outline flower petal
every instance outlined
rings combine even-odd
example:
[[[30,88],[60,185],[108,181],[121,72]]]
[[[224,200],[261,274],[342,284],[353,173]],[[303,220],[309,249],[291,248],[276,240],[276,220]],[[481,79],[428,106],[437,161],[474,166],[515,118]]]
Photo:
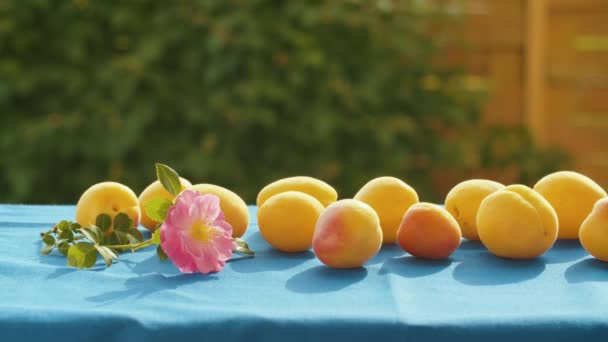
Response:
[[[187,253],[183,253],[183,248],[181,239],[180,239],[178,231],[174,230],[167,230],[165,224],[161,228],[161,246],[163,250],[178,268],[182,273],[192,273],[196,271],[196,265],[192,257]]]
[[[202,273],[218,272],[221,271],[225,264],[222,260],[218,259],[217,255],[214,253],[213,249],[206,249],[203,258],[196,259],[196,264],[199,271]]]
[[[226,232],[231,236],[233,231],[232,227],[227,221],[223,220],[217,220],[212,223],[213,228],[214,227],[216,227]]]
[[[236,249],[236,245],[230,236],[218,236],[213,239],[213,246],[216,250],[219,257],[224,260],[227,260],[231,258],[234,250]]]
[[[194,258],[197,258],[203,255],[204,250],[205,246],[209,243],[203,243],[194,239],[190,238],[190,237],[187,233],[182,235],[181,240],[182,238],[182,245],[184,250],[188,253]]]
[[[167,219],[165,223],[168,229],[173,230],[171,229],[182,230],[187,229],[192,226],[193,221],[191,217],[188,213],[188,207],[179,203],[169,208],[167,215]]]
[[[218,217],[217,215],[216,222],[217,220],[226,221],[225,216],[223,212],[224,211],[220,211]]]
[[[179,195],[174,205],[169,210],[166,222],[161,226],[161,246],[167,255],[182,272],[189,273],[198,271],[202,273],[218,272],[225,266],[225,262],[230,258],[236,246],[232,239],[232,226],[226,222],[220,207],[220,201],[218,197],[210,194],[202,195],[196,192],[186,190]],[[193,225],[202,220],[213,230],[209,240],[201,241],[194,238],[192,234]]]
[[[180,193],[176,199],[175,203],[182,206],[189,207],[196,197],[201,195],[198,192],[190,190],[184,190],[184,191]]]
[[[195,200],[196,205],[199,207],[202,213],[202,216],[205,221],[210,224],[214,222],[218,217],[221,213],[220,200],[218,196],[210,194],[207,194],[200,197]]]

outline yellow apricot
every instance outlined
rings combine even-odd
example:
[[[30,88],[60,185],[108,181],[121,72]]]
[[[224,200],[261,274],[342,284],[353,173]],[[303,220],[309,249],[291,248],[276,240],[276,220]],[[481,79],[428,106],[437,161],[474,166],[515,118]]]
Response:
[[[159,181],[155,181],[145,188],[139,196],[138,200],[141,213],[141,224],[150,231],[154,231],[159,222],[153,220],[147,215],[144,204],[149,201],[156,198],[164,198],[173,201],[175,196],[168,192],[162,185]],[[181,191],[191,186],[191,183],[187,180],[180,177]]]
[[[312,243],[315,226],[320,215],[324,208],[322,204],[315,198],[303,192],[291,191],[287,191],[275,195],[267,199],[258,210],[257,215],[259,230],[263,238],[273,247],[278,250],[285,252],[302,252],[308,250]]]
[[[554,209],[545,198],[535,191],[523,185],[512,185],[495,192],[483,199],[478,210],[476,223],[479,236],[482,243],[494,254],[500,257],[516,259],[530,259],[541,255],[552,247],[557,237],[558,231],[558,219]]]
[[[600,260],[608,262],[608,198],[603,198],[597,201],[588,217],[583,222],[580,228],[579,234],[579,238],[582,245],[591,255]]]
[[[337,192],[328,184],[318,179],[305,176],[297,176],[278,180],[265,186],[259,193],[256,202],[258,207],[261,207],[267,199],[276,194],[288,191],[297,191],[305,193],[315,198],[325,207],[337,200]]]
[[[568,171],[559,171],[546,176],[539,180],[533,188],[542,195],[552,205],[556,212],[559,220],[559,239],[577,239],[581,224],[586,217],[590,214],[595,203],[600,199],[607,196],[607,193],[596,183],[591,179],[579,173]]]
[[[189,188],[202,194],[212,194],[218,196],[220,199],[220,206],[227,222],[232,226],[233,231],[232,236],[235,237],[241,237],[245,232],[249,224],[249,213],[248,208],[244,200],[235,193],[223,187],[211,184],[197,184]]]
[[[476,219],[478,209],[482,200],[490,194],[506,187],[502,184],[494,181],[482,179],[474,179],[461,182],[452,188],[445,199],[445,209],[455,218],[459,225],[462,232],[462,236],[470,240],[479,240],[479,236],[477,232]]]
[[[366,203],[352,199],[345,199],[336,202],[327,207],[320,216],[314,231],[313,248],[318,259],[326,265],[333,268],[355,268],[361,266],[378,253],[382,244],[382,231],[377,213]]]
[[[120,213],[125,213],[131,218],[136,226],[140,223],[140,211],[137,197],[133,191],[128,187],[122,184],[115,182],[103,182],[94,185],[87,189],[81,196],[77,204],[75,218],[77,223],[84,227],[89,227],[96,224],[96,219],[99,214],[108,214],[113,218]]]
[[[357,193],[353,198],[368,204],[375,210],[379,217],[381,226],[383,233],[383,243],[394,243],[396,240],[396,234],[404,214],[410,206],[418,202],[418,196],[415,190],[409,185],[397,178],[393,177],[378,177],[365,184]]]
[[[400,247],[410,254],[416,257],[431,259],[446,259],[457,249],[461,242],[462,235],[457,221],[444,209],[434,204],[422,202],[413,205],[409,208],[404,216],[397,234],[397,241]]]

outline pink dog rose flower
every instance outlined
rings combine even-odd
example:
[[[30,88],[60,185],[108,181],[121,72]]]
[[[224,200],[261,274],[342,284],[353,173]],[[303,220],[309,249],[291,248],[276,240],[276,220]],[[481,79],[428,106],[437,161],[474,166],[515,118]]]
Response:
[[[226,261],[230,259],[236,246],[232,238],[232,228],[225,219],[220,207],[220,201],[218,197],[210,194],[202,195],[195,191],[185,190],[177,197],[173,206],[169,208],[166,219],[160,229],[161,247],[167,255],[180,270],[185,273],[199,272],[203,273],[218,272],[224,267]]]

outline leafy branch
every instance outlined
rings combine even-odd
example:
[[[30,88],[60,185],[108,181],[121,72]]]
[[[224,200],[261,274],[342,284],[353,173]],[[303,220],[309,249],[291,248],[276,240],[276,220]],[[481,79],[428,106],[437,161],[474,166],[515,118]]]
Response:
[[[119,258],[118,253],[125,249],[135,250],[141,248],[141,244],[145,242],[142,234],[135,226],[133,221],[126,213],[120,213],[113,218],[107,214],[101,214],[97,216],[95,225],[88,227],[82,227],[77,223],[64,220],[60,222],[47,231],[39,234],[44,244],[40,254],[48,255],[55,249],[67,257],[69,266],[80,268],[91,268],[95,263],[100,255],[108,267]],[[121,246],[129,246],[129,248],[121,248]]]

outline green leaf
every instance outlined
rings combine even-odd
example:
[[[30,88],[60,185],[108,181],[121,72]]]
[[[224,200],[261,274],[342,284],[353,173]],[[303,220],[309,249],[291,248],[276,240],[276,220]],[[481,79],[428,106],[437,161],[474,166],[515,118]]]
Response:
[[[115,250],[112,249],[104,246],[101,247],[103,247],[108,250],[107,251],[112,257],[112,258],[116,260],[120,258],[119,257]]]
[[[127,233],[126,236],[130,244],[136,244],[142,241],[139,240],[134,236],[129,233]]]
[[[107,255],[107,253],[101,252],[103,251],[98,248],[101,246],[98,246],[96,247],[98,252],[102,257],[107,268],[111,266],[113,262],[112,258]]]
[[[127,238],[127,234],[124,232],[119,231],[115,231],[110,235],[109,239],[109,243],[105,243],[103,244],[110,245],[120,245],[127,244],[129,243],[129,239]]]
[[[112,223],[112,219],[110,215],[106,214],[101,214],[97,216],[95,225],[104,232],[107,232],[110,228]]]
[[[81,228],[81,225],[77,223],[71,223],[69,229],[73,230],[77,230]]]
[[[178,173],[168,166],[160,163],[156,163],[156,170],[157,178],[166,190],[173,195],[176,196],[180,193],[181,189],[181,184]]]
[[[80,232],[88,239],[94,242],[95,243],[100,243],[101,240],[100,235],[98,235],[96,230],[93,230],[94,225],[93,227],[89,228],[84,228],[80,229]],[[100,229],[96,227],[95,227],[98,231]]]
[[[80,242],[76,244],[71,246],[68,251],[68,265],[82,269],[83,268],[90,268],[96,263],[98,255],[98,251],[93,244],[85,242]]]
[[[168,257],[160,245],[158,245],[156,250],[157,254],[157,255],[161,261],[164,260],[168,259]]]
[[[70,229],[71,223],[69,221],[63,220],[56,225],[56,227],[60,230],[66,230]]]
[[[103,241],[103,238],[105,235],[104,231],[103,231],[99,228],[96,226],[91,226],[90,229],[94,232],[97,237],[97,243],[99,243]]]
[[[133,228],[129,230],[128,235],[132,236],[135,240],[134,244],[135,243],[138,243],[143,241],[144,239],[143,234],[138,229],[134,228]]]
[[[40,252],[42,255],[46,255],[50,254],[55,247],[55,245],[47,245],[43,247]]]
[[[73,231],[69,229],[64,229],[66,230],[61,230],[61,231],[58,236],[60,240],[61,239],[71,241],[73,240]]]
[[[144,209],[146,210],[146,214],[153,220],[159,222],[163,222],[166,220],[166,216],[169,208],[174,204],[167,199],[163,198],[155,198],[144,203]]]
[[[100,245],[112,245],[117,244],[115,240],[115,232],[112,232],[110,235],[104,236]]]
[[[160,228],[158,228],[153,232],[152,236],[152,240],[154,244],[160,245],[161,241],[160,236],[160,232],[161,232]]]
[[[134,224],[133,221],[127,214],[123,213],[120,213],[114,217],[114,229],[120,231],[127,232],[132,229]]]
[[[118,255],[111,250],[111,249],[104,246],[95,246],[95,247],[104,260],[105,263],[107,267],[111,266],[113,262],[113,260],[118,259]]]
[[[54,237],[53,236],[48,234],[44,234],[42,238],[42,240],[46,245],[50,246],[54,246],[56,242]]]
[[[62,241],[57,245],[57,249],[58,249],[60,253],[67,256],[70,245],[69,244],[67,241]]]

